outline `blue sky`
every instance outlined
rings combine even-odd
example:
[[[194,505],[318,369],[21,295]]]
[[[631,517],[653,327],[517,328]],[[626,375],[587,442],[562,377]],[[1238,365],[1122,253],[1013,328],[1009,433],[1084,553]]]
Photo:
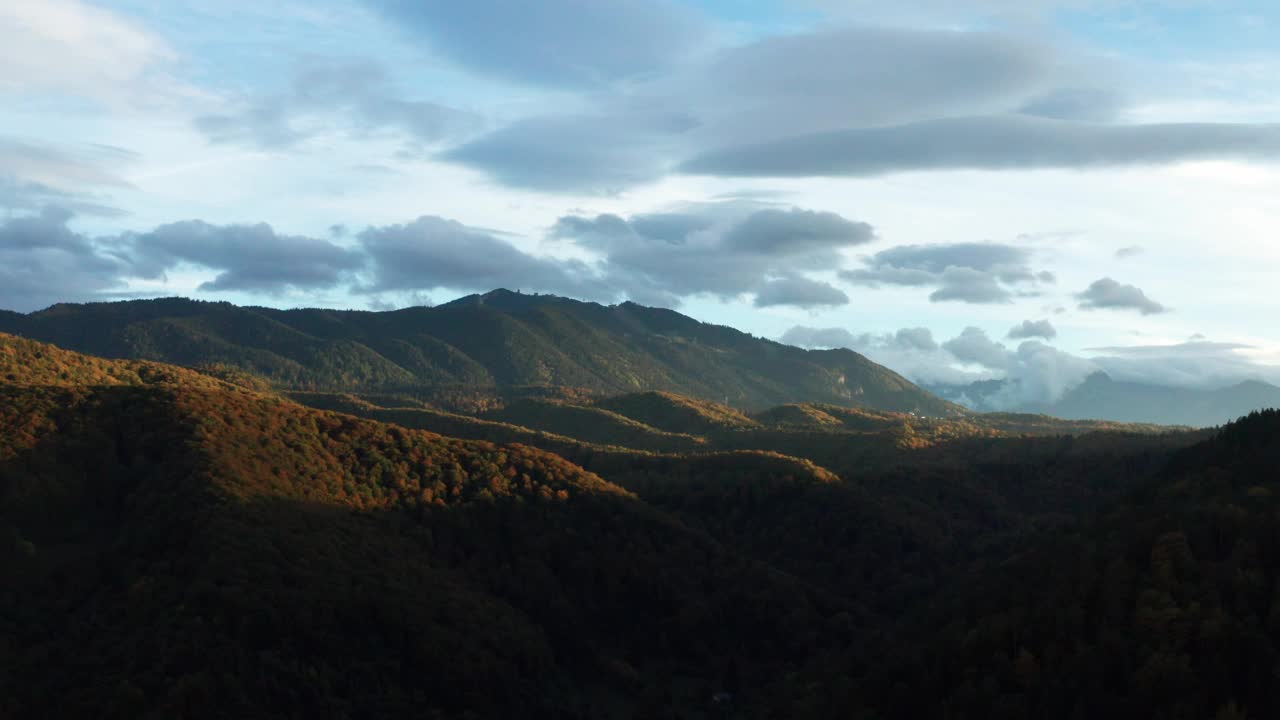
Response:
[[[1274,278],[1280,277],[1280,9],[1268,2],[1173,0],[907,0],[709,0],[686,3],[643,0],[248,2],[233,0],[42,0],[5,4],[0,15],[0,306],[27,312],[57,302],[176,294],[278,306],[399,307],[507,285],[607,302],[633,298],[778,339],[851,346],[924,382],[1011,375],[1050,397],[1098,368],[1128,378],[1208,387],[1254,376],[1280,382]]]

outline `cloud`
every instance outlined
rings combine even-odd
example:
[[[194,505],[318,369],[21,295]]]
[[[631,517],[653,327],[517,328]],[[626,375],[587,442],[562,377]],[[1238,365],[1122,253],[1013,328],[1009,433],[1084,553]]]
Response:
[[[1027,100],[1017,109],[1022,114],[1052,119],[1097,123],[1113,121],[1118,117],[1125,101],[1115,91],[1099,88],[1060,88]]]
[[[1133,245],[1131,246],[1121,247],[1115,251],[1115,257],[1119,259],[1126,259],[1138,256],[1146,251],[1141,246]]]
[[[113,12],[75,0],[40,0],[36,2],[0,2],[0,93],[32,94],[44,91],[65,92],[106,102],[113,102],[140,95],[144,88],[143,82],[160,66],[177,56],[161,38]]]
[[[416,2],[412,0],[368,0],[368,4],[382,13],[399,28],[425,38],[432,49],[473,70],[517,82],[560,87],[594,87],[651,73],[677,63],[701,46],[710,29],[700,15],[665,0],[539,0],[536,4],[522,0],[484,0]]]
[[[1039,78],[1050,70],[1053,58],[1042,47],[999,34],[900,30],[880,28],[850,28],[770,37],[719,50],[628,84],[625,92],[602,92],[580,96],[572,111],[524,118],[442,155],[443,159],[473,167],[509,186],[561,192],[615,192],[665,176],[690,155],[723,143],[759,142],[802,133],[926,118],[945,112],[995,112],[1040,86]],[[581,24],[586,19],[577,16],[565,22]]]
[[[1168,312],[1168,308],[1146,296],[1142,290],[1132,285],[1122,284],[1106,276],[1094,282],[1084,291],[1075,296],[1081,300],[1079,307],[1086,310],[1103,309],[1136,310],[1145,315]]]
[[[981,410],[1022,410],[1038,408],[1056,401],[1095,372],[1104,371],[1115,380],[1181,387],[1213,388],[1254,379],[1280,384],[1280,367],[1258,364],[1246,354],[1254,348],[1242,344],[1195,341],[1180,344],[1090,348],[1088,358],[1064,352],[1037,340],[1027,340],[1012,348],[992,339],[980,327],[966,327],[959,335],[938,345],[924,327],[881,334],[855,334],[846,329],[794,326],[783,334],[780,341],[803,347],[842,347],[853,349],[919,383],[932,386],[956,400]],[[971,383],[986,380],[1001,380],[1000,385],[983,388],[980,396],[964,394]]]
[[[364,264],[362,254],[321,239],[278,234],[270,225],[263,223],[252,225],[214,225],[198,220],[192,220],[162,225],[147,233],[130,237],[136,272],[144,276],[155,276],[181,263],[189,263],[220,272],[213,280],[202,284],[199,289],[207,291],[242,291],[278,294],[290,289],[315,289],[336,287]]]
[[[696,120],[687,115],[663,113],[659,114],[616,114],[556,115],[528,118],[441,153],[439,159],[475,168],[504,185],[537,190],[613,194],[632,186],[657,180],[669,172],[678,147],[685,142],[685,134],[696,125]]]
[[[618,292],[599,281],[590,267],[580,261],[544,258],[531,255],[485,231],[468,227],[455,221],[433,216],[422,216],[410,223],[367,228],[356,235],[360,246],[372,262],[372,282],[358,290],[371,293],[438,289],[487,290],[501,287],[544,291],[594,299],[613,299]]]
[[[1032,43],[1004,33],[902,29],[866,25],[773,36],[722,50],[670,82],[667,98],[694,109],[708,126],[707,142],[748,142],[858,126],[880,126],[955,114],[983,114],[1003,110],[1027,95],[1039,91],[1053,76],[1056,58],[1048,43]]]
[[[725,245],[740,250],[773,254],[811,251],[852,246],[871,242],[875,237],[874,229],[868,223],[851,221],[831,212],[820,212],[795,208],[784,210],[771,208],[755,212],[729,230],[724,237]]]
[[[929,329],[921,327],[900,329],[894,332],[854,334],[846,329],[837,327],[820,328],[795,326],[783,333],[780,339],[783,343],[809,348],[849,348],[918,382],[967,383],[990,374],[977,374],[955,367],[955,359],[938,345]]]
[[[119,155],[105,150],[98,146],[70,148],[0,136],[0,177],[7,176],[13,182],[19,181],[64,190],[83,187],[130,188],[130,184],[116,173],[107,169],[104,155]]]
[[[36,212],[48,207],[54,207],[66,209],[78,215],[83,215],[113,218],[128,215],[125,210],[106,204],[107,200],[93,193],[80,192],[61,190],[42,183],[26,181],[0,176],[0,208],[10,212]]]
[[[977,304],[986,304],[1007,303],[1012,301],[1012,294],[1002,286],[994,275],[964,267],[949,267],[941,273],[941,286],[928,296],[931,302],[956,301]]]
[[[9,218],[0,225],[0,307],[21,311],[37,310],[54,303],[88,299],[100,292],[120,285],[129,268],[128,260],[112,254],[88,238],[71,230],[68,225],[73,216],[66,209],[50,208],[39,214]]]
[[[1193,340],[1185,343],[1165,345],[1116,346],[1088,348],[1086,352],[1097,353],[1090,359],[1115,380],[1199,388],[1217,388],[1247,380],[1261,380],[1280,385],[1280,366],[1258,364],[1248,353],[1257,349],[1247,344]]]
[[[1010,329],[1006,337],[1012,339],[1020,339],[1041,338],[1045,340],[1053,340],[1057,335],[1057,331],[1050,321],[1046,319],[1037,321],[1025,320]]]
[[[940,347],[934,339],[930,330],[922,327],[899,329],[894,336],[894,342],[900,347],[929,352],[936,351]]]
[[[911,170],[1085,168],[1164,164],[1186,160],[1280,158],[1280,125],[1195,123],[1131,125],[1106,125],[1010,115],[938,119],[893,126],[849,129],[795,136],[768,142],[733,146],[703,153],[683,163],[680,170],[693,174],[733,176],[872,176]]]
[[[1025,248],[993,243],[955,243],[949,244],[897,246],[863,259],[865,267],[840,271],[840,277],[852,283],[873,288],[887,285],[936,288],[930,295],[931,302],[956,301],[979,304],[1006,303],[1013,299],[1012,286],[1033,286],[1054,281],[1051,273],[1033,271],[1030,262],[1033,253]]]
[[[211,142],[243,144],[264,149],[288,148],[320,133],[336,129],[359,135],[387,131],[399,132],[419,143],[432,144],[461,135],[479,127],[479,116],[436,103],[399,98],[383,67],[368,61],[313,61],[295,74],[290,87],[282,93],[250,98],[232,113],[201,115],[195,119],[196,126]]]
[[[779,339],[781,343],[807,348],[838,348],[843,347],[853,349],[859,344],[859,338],[845,328],[836,327],[818,328],[803,326],[794,326],[784,332]]]
[[[968,376],[967,381],[996,377],[1006,381],[995,393],[979,399],[980,409],[999,410],[1022,408],[1055,401],[1098,369],[1094,362],[1057,349],[1037,340],[1026,340],[1012,350],[1002,343],[992,340],[982,329],[970,326],[955,337],[940,345],[953,360],[982,368],[982,372]]]
[[[792,208],[784,209],[746,201],[691,204],[674,212],[623,217],[607,214],[590,217],[572,215],[560,218],[549,233],[550,238],[567,241],[600,256],[601,273],[608,282],[639,302],[670,305],[687,296],[703,294],[732,300],[746,293],[764,293],[756,302],[808,305],[845,303],[848,297],[832,286],[803,278],[804,273],[829,270],[841,262],[843,249],[867,243],[875,236],[872,226],[831,213]]]
[[[849,301],[848,296],[842,291],[825,282],[814,281],[801,277],[788,277],[770,281],[758,290],[754,302],[755,307],[767,307],[785,305],[806,308],[846,305]]]
[[[981,366],[991,370],[1006,370],[1010,363],[1008,350],[1001,344],[990,339],[982,329],[970,326],[965,328],[959,336],[942,343],[942,347],[949,352],[959,361]]]

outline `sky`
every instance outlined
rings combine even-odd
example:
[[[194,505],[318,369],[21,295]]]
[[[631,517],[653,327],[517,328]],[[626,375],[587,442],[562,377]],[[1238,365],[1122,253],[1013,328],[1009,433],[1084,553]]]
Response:
[[[544,0],[280,0],[15,0],[0,4],[0,307],[26,313],[52,304],[176,295],[246,304],[384,309],[439,302],[500,287],[612,303],[630,299],[805,347],[851,347],[923,384],[1003,377],[1017,380],[1015,402],[1052,400],[1096,370],[1127,380],[1207,388],[1256,378],[1280,383],[1280,292],[1280,5],[1264,0]]]

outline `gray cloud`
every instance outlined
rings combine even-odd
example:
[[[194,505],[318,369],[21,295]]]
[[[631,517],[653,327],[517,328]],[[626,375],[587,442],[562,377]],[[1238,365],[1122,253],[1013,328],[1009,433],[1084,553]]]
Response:
[[[697,121],[686,115],[589,114],[585,115],[559,115],[528,118],[442,153],[440,159],[478,169],[504,185],[540,190],[612,194],[632,186],[656,180],[669,172],[678,148]]]
[[[120,285],[129,267],[128,261],[115,255],[88,238],[71,230],[68,225],[73,215],[65,209],[50,208],[39,214],[11,218],[0,224],[0,307],[21,311],[36,310],[57,302],[89,299],[95,294]]]
[[[1081,168],[1158,164],[1195,159],[1280,157],[1280,125],[1191,123],[1177,124],[1121,125],[1093,124],[1011,115],[940,119],[886,127],[858,128],[795,136],[771,142],[734,146],[704,153],[684,162],[680,168],[687,173],[730,176],[871,176],[907,170]]]
[[[103,192],[131,188],[130,184],[117,173],[119,167],[137,159],[137,155],[121,148],[96,144],[59,146],[0,136],[0,209],[12,212],[39,214],[46,207],[56,207],[70,211],[74,214],[104,217],[120,217],[129,213],[112,205],[110,199]]]
[[[845,247],[867,243],[875,239],[874,229],[868,223],[851,221],[833,213],[793,208],[789,210],[766,209],[755,212],[727,232],[723,240],[727,246],[742,250],[774,254],[820,250],[832,247]]]
[[[540,0],[534,4],[523,0],[484,0],[416,2],[409,0],[368,0],[369,5],[382,12],[398,27],[424,37],[435,50],[474,70],[517,81],[552,86],[596,86],[649,73],[674,64],[698,48],[709,29],[700,15],[664,0]]]
[[[900,347],[929,352],[936,350],[940,347],[934,339],[930,330],[922,327],[915,328],[904,328],[897,331],[894,337],[895,343]]]
[[[982,304],[1010,302],[1014,295],[1009,286],[1030,286],[1054,281],[1051,273],[1035,272],[1030,265],[1032,252],[1024,248],[992,243],[956,243],[950,244],[898,246],[864,258],[865,267],[841,271],[839,276],[852,283],[872,287],[887,285],[937,288],[929,295],[932,302],[955,301]]]
[[[993,274],[962,267],[950,267],[941,273],[941,286],[929,295],[931,302],[956,301],[977,304],[988,304],[1007,303],[1012,301],[1012,294],[1002,286]]]
[[[1118,248],[1115,252],[1115,257],[1121,259],[1128,259],[1142,254],[1145,250],[1140,246],[1135,245]]]
[[[150,232],[132,237],[135,271],[144,276],[153,276],[184,262],[219,271],[215,279],[201,285],[199,289],[209,291],[249,291],[280,293],[288,289],[313,289],[334,287],[345,280],[365,262],[360,253],[321,239],[278,234],[268,224],[217,226],[196,219],[163,225]]]
[[[87,146],[73,149],[29,142],[9,137],[0,136],[0,175],[63,190],[68,188],[90,186],[124,188],[130,184],[106,167],[112,162],[130,158],[120,158],[119,153],[104,146]]]
[[[483,230],[470,228],[455,221],[424,215],[411,223],[368,228],[357,235],[360,245],[372,262],[372,284],[358,289],[371,293],[445,288],[461,290],[486,290],[501,287],[553,292],[595,299],[613,299],[618,293],[599,281],[590,267],[579,261],[566,261],[533,256]]]
[[[1019,107],[1019,113],[1052,119],[1099,123],[1115,120],[1124,106],[1124,100],[1114,91],[1098,88],[1061,88],[1029,99]]]
[[[927,328],[905,328],[889,333],[867,333],[855,334],[843,328],[834,327],[822,328],[794,326],[780,336],[780,342],[807,348],[848,348],[863,354],[876,362],[891,368],[918,382],[966,383],[982,376],[954,367],[955,358],[941,348]]]
[[[991,370],[1006,370],[1009,365],[1008,349],[1001,344],[990,339],[982,329],[970,326],[964,329],[959,336],[942,343],[942,347],[949,352],[959,361],[981,366]]]
[[[119,208],[106,204],[107,200],[93,193],[63,190],[41,183],[0,176],[0,208],[12,212],[37,212],[46,207],[55,207],[67,209],[75,214],[102,217],[122,217],[130,214]]]
[[[1086,348],[1087,351],[1109,356],[1128,357],[1157,357],[1161,358],[1178,357],[1200,358],[1205,357],[1218,357],[1226,353],[1233,353],[1237,351],[1255,349],[1252,345],[1238,343],[1216,342],[1204,340],[1202,336],[1192,336],[1197,338],[1181,344],[1161,345],[1111,346]]]
[[[482,170],[499,182],[512,186],[555,191],[614,192],[664,176],[690,155],[719,144],[758,142],[804,133],[923,119],[947,112],[996,113],[1040,86],[1040,78],[1051,70],[1052,56],[1041,47],[998,34],[852,28],[766,38],[710,53],[704,58],[628,85],[626,93],[609,92],[583,97],[590,109],[523,119],[444,154],[442,158]]]
[[[234,113],[203,115],[195,119],[196,126],[213,143],[238,143],[266,149],[287,148],[324,131],[339,129],[358,135],[390,130],[402,133],[417,142],[431,144],[479,128],[479,118],[473,114],[432,102],[401,99],[384,70],[376,64],[365,61],[314,61],[296,73],[289,88],[280,94],[250,98]]]
[[[787,305],[804,308],[846,305],[849,301],[848,296],[842,291],[825,282],[814,281],[801,277],[788,277],[769,281],[757,291],[754,303],[755,307],[765,307]]]
[[[795,209],[785,210],[745,201],[693,204],[677,212],[635,216],[625,219],[615,215],[564,216],[552,228],[549,235],[599,254],[602,274],[610,283],[638,301],[669,305],[688,295],[707,294],[730,300],[746,293],[764,293],[764,303],[789,298],[811,306],[816,299],[828,304],[848,301],[836,288],[801,277],[807,272],[829,270],[841,263],[841,250],[867,242],[875,235],[871,226],[829,213]],[[769,282],[779,283],[764,292]]]
[[[878,126],[953,114],[982,114],[1001,111],[1030,93],[1038,92],[1053,72],[1054,54],[1045,43],[1029,43],[1007,34],[904,29],[864,26],[769,37],[718,52],[706,64],[690,69],[685,76],[672,81],[671,98],[695,109],[708,126],[707,142],[749,142],[858,126]]]
[[[983,398],[984,409],[1013,409],[1028,405],[1054,401],[1098,369],[1094,362],[1056,349],[1037,340],[1028,340],[1021,343],[1013,351],[1003,344],[993,340],[979,327],[967,327],[956,337],[941,344],[951,359],[984,369],[970,380],[986,377],[1002,378],[1008,381],[994,395]]]
[[[1139,311],[1143,315],[1162,313],[1168,310],[1165,306],[1151,299],[1140,289],[1133,285],[1123,284],[1107,277],[1094,282],[1084,291],[1075,296],[1081,300],[1079,307],[1086,310],[1101,309],[1130,309]]]
[[[1009,330],[1007,337],[1011,339],[1019,339],[1042,338],[1046,340],[1053,340],[1057,335],[1056,329],[1048,319],[1035,321],[1025,320]]]

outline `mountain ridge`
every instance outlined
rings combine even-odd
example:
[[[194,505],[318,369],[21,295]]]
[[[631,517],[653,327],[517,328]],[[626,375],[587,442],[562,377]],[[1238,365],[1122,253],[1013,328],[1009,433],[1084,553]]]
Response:
[[[1260,409],[1280,406],[1280,387],[1260,380],[1249,379],[1214,388],[1183,387],[1115,379],[1103,371],[1095,371],[1054,401],[1025,403],[1007,409],[1011,412],[1041,413],[1068,420],[1104,419],[1132,423],[1152,423],[1198,427],[1219,426]],[[978,411],[988,412],[998,409],[990,404],[990,398],[1010,388],[1007,380],[987,380],[960,386],[929,385],[930,391],[957,402],[966,402]]]
[[[472,386],[554,385],[585,388],[608,394],[649,390],[669,391],[755,410],[788,402],[819,402],[934,415],[962,415],[967,411],[922,389],[900,375],[850,350],[807,350],[756,337],[729,327],[704,323],[672,311],[628,302],[607,306],[548,295],[530,295],[500,290],[464,297],[436,307],[416,307],[384,312],[316,309],[281,310],[175,298],[82,304],[60,304],[26,315],[0,315],[0,329],[98,356],[154,360],[184,365],[222,363],[264,376],[279,387],[302,390]]]

